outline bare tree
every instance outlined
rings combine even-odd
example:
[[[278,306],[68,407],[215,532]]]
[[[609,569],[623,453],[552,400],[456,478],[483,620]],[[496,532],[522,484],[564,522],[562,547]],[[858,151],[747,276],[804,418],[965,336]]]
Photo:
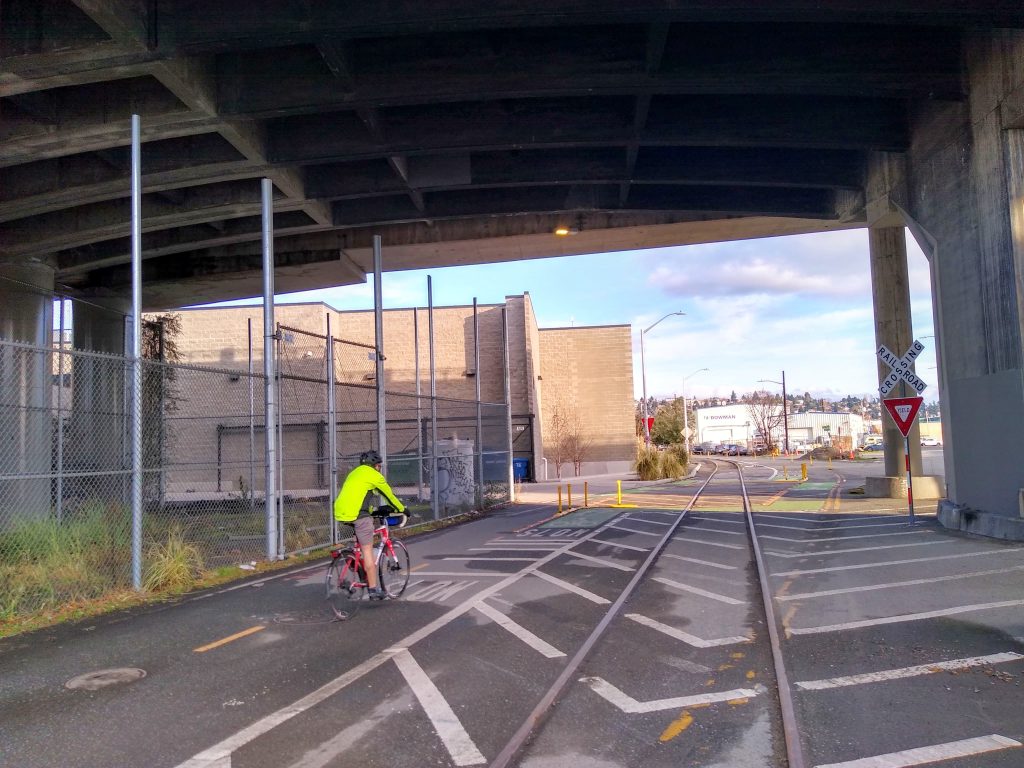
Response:
[[[760,435],[767,447],[774,448],[776,444],[773,435],[783,422],[783,413],[781,396],[764,391],[755,391],[747,398],[747,408],[756,434]]]
[[[577,407],[571,405],[566,411],[565,453],[572,462],[575,476],[580,476],[582,464],[593,444],[593,439],[584,435],[582,421]]]
[[[545,452],[550,460],[554,462],[555,466],[556,478],[561,479],[561,465],[569,459],[568,446],[569,421],[565,406],[561,403],[555,403],[551,409],[547,425],[545,429]]]

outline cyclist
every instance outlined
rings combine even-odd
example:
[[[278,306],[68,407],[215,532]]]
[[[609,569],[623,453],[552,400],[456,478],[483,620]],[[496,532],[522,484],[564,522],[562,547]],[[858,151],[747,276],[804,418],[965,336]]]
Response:
[[[360,548],[365,568],[367,585],[370,599],[385,599],[388,594],[378,585],[378,576],[373,564],[374,515],[388,514],[383,508],[375,510],[373,503],[377,494],[383,495],[397,513],[404,513],[405,507],[397,498],[380,471],[382,464],[381,456],[374,449],[361,454],[359,465],[349,472],[334,503],[334,516],[337,521],[354,527],[356,541]]]

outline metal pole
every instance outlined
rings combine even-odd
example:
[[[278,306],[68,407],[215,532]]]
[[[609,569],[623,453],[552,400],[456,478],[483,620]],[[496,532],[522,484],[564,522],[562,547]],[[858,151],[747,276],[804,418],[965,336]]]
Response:
[[[266,556],[268,561],[276,560],[278,549],[277,512],[277,442],[276,438],[277,386],[274,361],[276,336],[274,314],[274,276],[272,182],[265,178],[261,181],[262,199],[263,302],[264,335],[265,420],[265,500]]]
[[[417,435],[417,500],[422,500],[423,496],[423,446],[422,423],[421,392],[421,381],[418,328],[418,308],[413,308],[413,317],[415,372],[416,413]]]
[[[789,450],[788,427],[787,397],[785,379],[785,371],[782,371],[782,383],[783,405],[784,429],[784,435],[785,451],[788,456]]]
[[[912,475],[910,455],[910,445],[909,428],[908,433],[905,437],[905,466],[907,478],[907,488],[909,519],[909,524],[914,526],[915,522],[912,488]]]
[[[682,394],[684,414],[684,423],[683,427],[684,435],[684,443],[687,456],[689,458],[691,451],[690,431],[689,426],[687,400],[685,390],[685,376],[682,382]]]
[[[138,114],[131,117],[131,223],[132,325],[131,329],[132,387],[132,571],[133,587],[138,591],[142,586],[142,403],[141,349],[142,345],[141,316],[142,307],[141,296],[142,283],[141,274],[141,122]]]
[[[642,413],[645,441],[645,445],[650,445],[650,432],[648,420],[648,409],[646,385],[646,378],[644,348],[644,332],[642,329],[640,335],[641,357],[642,387]]]
[[[333,513],[333,503],[338,493],[337,448],[337,423],[334,356],[333,347],[334,342],[331,327],[331,317],[328,313],[326,317],[327,345],[326,365],[327,373],[327,398],[329,431],[328,435],[329,479],[328,522],[331,535],[331,543],[337,541],[336,524]]]
[[[285,510],[285,487],[283,431],[284,425],[284,408],[282,387],[281,362],[284,356],[283,344],[284,340],[280,323],[276,323],[276,333],[275,377],[278,383],[278,398],[277,421],[275,428],[275,433],[277,448],[277,478],[278,482],[277,507],[278,559],[283,559],[286,552],[285,545],[286,541]]]
[[[63,403],[62,393],[64,386],[64,347],[65,325],[65,299],[62,295],[60,299],[59,324],[58,370],[57,409],[57,479],[56,502],[56,516],[59,523],[63,518]]]
[[[504,385],[504,397],[506,408],[506,425],[508,453],[509,502],[514,501],[514,479],[512,419],[509,342],[507,307],[502,306],[502,338]]]
[[[481,381],[478,304],[476,296],[473,300],[474,357],[474,368],[476,408],[476,426],[477,478],[476,482],[478,509],[482,509],[484,500],[483,453],[483,433],[481,395],[482,388]]]
[[[249,387],[249,480],[249,500],[250,512],[254,514],[255,504],[255,491],[254,487],[255,477],[255,399],[253,341],[252,318],[247,318],[247,368]]]
[[[375,336],[375,352],[377,407],[378,439],[379,452],[382,458],[382,471],[386,476],[388,466],[387,447],[384,366],[385,357],[383,344],[384,340],[382,306],[382,264],[381,239],[380,235],[373,235],[374,286]]]
[[[431,410],[431,481],[431,503],[434,519],[439,519],[440,515],[438,484],[438,472],[437,449],[438,439],[437,416],[436,381],[434,331],[432,291],[432,277],[427,275],[429,354]]]

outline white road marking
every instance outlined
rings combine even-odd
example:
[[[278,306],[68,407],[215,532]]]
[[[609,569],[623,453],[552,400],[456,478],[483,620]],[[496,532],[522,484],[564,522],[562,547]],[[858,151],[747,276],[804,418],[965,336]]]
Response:
[[[888,617],[815,627],[787,629],[789,635],[803,635],[818,634],[866,627],[928,619],[970,612],[1020,606],[1024,605],[1024,600],[1007,601],[961,606],[933,611],[911,614],[906,614]]]
[[[948,543],[952,540],[935,540],[937,541],[913,542],[904,544],[884,545],[871,547],[851,548],[844,548],[792,553],[783,553],[765,550],[765,554],[787,558],[804,558],[830,554],[843,554],[859,552],[873,552],[878,550],[900,548],[935,545]]]
[[[839,763],[821,764],[815,768],[903,768],[981,754],[1004,749],[1024,746],[1018,741],[996,734],[896,752]]]
[[[920,530],[882,533],[874,534],[862,534],[851,536],[819,537],[809,538],[795,538],[767,535],[760,536],[761,539],[787,542],[812,544],[820,542],[835,541],[846,541],[860,539],[915,535],[922,533],[934,533],[929,529],[924,529]]]
[[[441,576],[445,577],[476,578],[483,577],[502,578],[506,577],[510,574],[504,573],[464,571],[466,572],[447,572],[421,571],[414,576],[421,581],[429,577],[430,578]],[[411,582],[410,585],[417,582]]]
[[[636,622],[674,638],[696,648],[705,648],[751,642],[751,638],[740,636],[722,638],[707,640],[697,637],[679,629],[672,627],[640,614],[626,614],[626,618],[630,619]]]
[[[805,526],[793,526],[765,523],[758,523],[756,528],[771,528],[802,531],[844,530],[883,527],[905,527],[907,522],[892,522],[890,523],[875,523],[863,525],[830,525],[826,527],[816,528]]]
[[[742,536],[746,536],[746,531],[723,530],[704,526],[700,526],[698,527],[694,527],[688,528],[685,530],[698,532],[702,533],[709,532],[726,535]]]
[[[647,524],[653,524],[655,525],[670,526],[674,524],[671,522],[662,521],[646,519],[642,517],[630,516],[623,519],[632,522],[639,522]]]
[[[634,714],[648,713],[669,709],[678,709],[736,700],[753,698],[767,690],[763,685],[757,685],[751,689],[735,689],[721,692],[697,694],[692,696],[664,699],[647,702],[639,702],[626,694],[610,683],[599,677],[583,677],[579,681],[587,684],[597,693],[625,713]]]
[[[694,516],[689,519],[697,521],[709,521],[743,526],[747,525],[745,520],[734,520],[723,517]]]
[[[507,631],[541,654],[548,658],[556,658],[563,657],[567,655],[544,640],[512,620],[486,603],[482,602],[476,605],[476,609]]]
[[[661,577],[654,577],[653,580],[659,582],[675,589],[688,592],[713,599],[731,605],[746,605],[745,601],[736,599],[677,582],[673,580]]]
[[[695,558],[686,557],[669,553],[662,553],[661,557],[666,557],[720,569],[727,570],[736,570],[738,566],[725,565]]]
[[[623,544],[611,541],[600,539],[590,539],[591,543],[604,545],[641,552],[649,552],[651,548],[647,548]]]
[[[487,760],[478,749],[441,693],[406,648],[394,655],[394,661],[427,715],[455,764],[459,766],[484,764]]]
[[[645,531],[639,531],[634,529],[626,528],[619,526],[613,525],[609,528],[626,532],[643,535],[658,537],[660,538],[662,534]]]
[[[652,509],[644,510],[644,514],[656,514],[667,515],[675,517],[679,514],[678,512],[661,510]]]
[[[578,558],[590,561],[616,569],[624,571],[636,571],[635,567],[613,561],[584,554],[573,551],[565,554],[574,558]]]
[[[482,562],[501,561],[508,561],[527,562],[537,559],[532,557],[495,557],[487,556],[459,557],[454,556],[450,557],[444,557],[443,560],[450,561],[478,561]],[[557,552],[561,550],[553,550]]]
[[[485,543],[489,545],[501,543],[512,543],[526,545],[531,545],[530,538],[541,539],[543,544],[559,544],[572,543],[576,539],[539,536],[523,536],[523,537],[512,539],[492,539]]]
[[[680,541],[708,546],[713,546],[737,550],[743,550],[748,548],[742,545],[737,545],[708,541],[697,538],[677,536],[673,537],[673,541]]]
[[[825,690],[848,686],[874,683],[938,673],[942,671],[957,670],[986,665],[1010,662],[1024,659],[1023,655],[1011,652],[966,658],[948,661],[841,677],[800,682],[795,683],[798,688],[804,690]]]
[[[1024,547],[1005,549],[981,551],[937,556],[929,558],[918,558],[906,559],[876,563],[870,563],[801,570],[795,570],[770,574],[777,577],[783,577],[805,575],[830,572],[870,568],[877,568],[918,563],[928,563],[934,561],[993,555],[1024,551]]]
[[[611,601],[573,584],[538,570],[534,572],[534,575],[565,590],[576,594],[592,602],[599,604],[610,604]]]
[[[852,522],[859,522],[882,519],[893,520],[903,519],[905,524],[907,515],[878,515],[862,517],[858,516],[849,517],[845,521],[842,515],[838,516],[834,516],[821,520],[808,518],[806,514],[818,514],[817,512],[791,515],[761,513],[759,512],[754,514],[755,520],[770,519],[777,519],[792,522],[801,521],[818,525],[834,525],[839,522],[845,522],[848,520]],[[926,515],[922,515],[918,514],[917,517],[929,517]]]
[[[910,586],[963,579],[974,577],[1000,574],[1024,570],[1024,565],[1002,569],[982,571],[919,579],[829,590],[813,592],[789,594],[775,597],[780,601],[788,601],[800,599],[870,591]]]
[[[562,550],[548,554],[516,572],[506,575],[497,583],[483,590],[469,600],[452,608],[442,615],[406,636],[400,643],[401,647],[385,649],[334,679],[295,701],[262,718],[179,764],[176,768],[230,768],[232,753],[282,724],[329,698],[376,669],[400,652],[440,630],[470,610],[483,600],[498,593],[553,560],[564,552],[568,553],[572,547],[602,533],[608,528],[607,524],[594,530],[579,540],[566,545]]]
[[[414,591],[408,594],[407,599],[414,601],[421,601],[425,602],[430,601],[442,602],[452,597],[460,591],[477,583],[475,580],[473,581],[442,581],[429,583]]]
[[[533,545],[519,544],[491,545],[479,547],[473,547],[467,548],[467,551],[483,551],[488,552],[503,551],[507,552],[526,551],[552,551],[559,548],[560,544],[541,544]]]

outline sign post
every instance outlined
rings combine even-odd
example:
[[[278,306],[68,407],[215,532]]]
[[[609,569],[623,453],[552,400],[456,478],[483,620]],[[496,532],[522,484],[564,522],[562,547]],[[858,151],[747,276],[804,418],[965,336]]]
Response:
[[[902,358],[898,358],[882,344],[877,351],[877,356],[890,367],[891,371],[879,388],[885,406],[905,440],[905,465],[907,481],[909,524],[914,526],[915,522],[912,489],[912,478],[909,433],[923,401],[920,395],[928,385],[917,377],[911,370],[914,361],[924,349],[924,345],[915,340]],[[917,396],[884,399],[886,395],[900,382],[908,384],[917,392]]]

